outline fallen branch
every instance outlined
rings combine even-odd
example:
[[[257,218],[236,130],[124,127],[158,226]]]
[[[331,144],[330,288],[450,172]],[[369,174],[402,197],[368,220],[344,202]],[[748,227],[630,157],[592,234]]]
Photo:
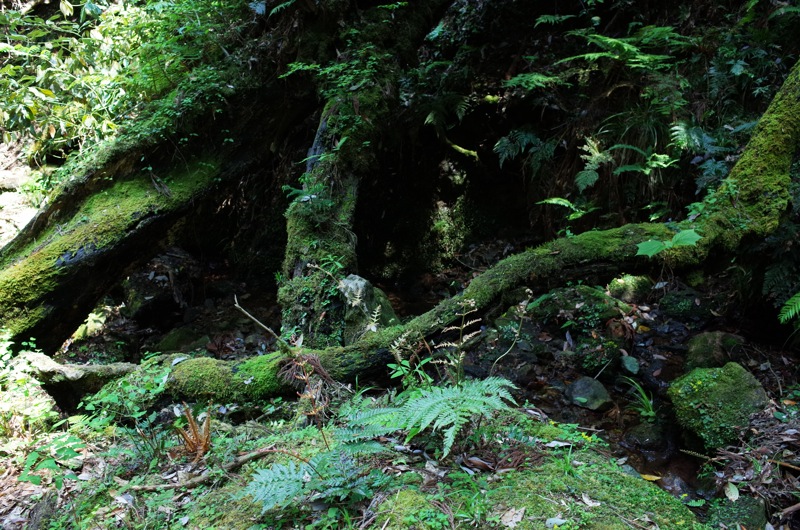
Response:
[[[135,491],[160,491],[166,489],[193,488],[218,477],[209,473],[204,475],[199,476],[183,482],[162,484],[146,485],[133,485],[129,489]],[[226,472],[230,472],[253,460],[259,459],[268,454],[275,453],[285,453],[285,450],[268,447],[245,454],[222,466],[222,469]]]

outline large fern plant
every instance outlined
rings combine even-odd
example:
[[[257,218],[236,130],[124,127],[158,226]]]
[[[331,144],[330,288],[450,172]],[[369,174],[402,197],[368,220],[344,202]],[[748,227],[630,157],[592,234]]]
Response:
[[[387,482],[388,478],[378,470],[369,468],[360,461],[362,456],[383,450],[382,446],[369,438],[388,433],[388,428],[376,426],[365,429],[336,429],[333,436],[336,443],[330,449],[322,451],[309,458],[286,451],[293,459],[287,463],[276,463],[267,468],[256,471],[252,480],[243,491],[243,495],[249,495],[262,506],[262,513],[272,509],[281,509],[299,501],[316,501],[349,504],[371,497],[375,491]]]
[[[490,377],[483,380],[465,380],[454,386],[418,389],[408,392],[396,407],[375,410],[373,414],[362,417],[359,422],[368,425],[379,425],[408,432],[406,442],[428,428],[443,433],[442,458],[446,457],[451,451],[457,436],[472,419],[488,415],[508,408],[507,402],[515,403],[509,391],[515,387],[509,380],[497,377]]]

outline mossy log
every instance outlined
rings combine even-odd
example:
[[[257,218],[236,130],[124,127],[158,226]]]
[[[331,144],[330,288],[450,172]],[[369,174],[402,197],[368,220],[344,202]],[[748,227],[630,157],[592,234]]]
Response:
[[[15,240],[3,254],[0,264],[0,312],[3,316],[1,326],[10,330],[14,339],[36,337],[39,345],[46,351],[54,351],[80,324],[99,299],[120,277],[127,268],[149,258],[154,250],[153,245],[192,204],[211,189],[214,178],[220,176],[220,168],[213,159],[190,161],[158,176],[147,170],[132,171],[126,174],[109,174],[110,183],[88,195],[76,196],[66,193],[60,194],[55,206],[46,207]]]

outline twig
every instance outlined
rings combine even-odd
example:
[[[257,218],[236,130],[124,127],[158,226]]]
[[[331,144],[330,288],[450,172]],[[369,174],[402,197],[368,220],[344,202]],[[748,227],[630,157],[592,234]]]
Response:
[[[782,518],[787,516],[787,515],[796,511],[800,510],[800,503],[797,503],[784,509],[780,514]]]
[[[792,469],[795,470],[800,471],[800,467],[796,466],[792,464],[771,459],[767,461],[778,465],[779,466],[787,467]]]
[[[273,446],[262,448],[250,453],[241,456],[222,466],[222,471],[229,472],[236,470],[244,464],[272,453],[279,453],[288,454],[307,463],[307,460],[295,454],[282,449],[277,449]],[[158,491],[166,489],[192,488],[217,478],[216,475],[206,474],[183,482],[151,485],[135,485],[128,488],[135,491]]]
[[[238,302],[237,296],[234,293],[234,307],[236,308],[253,321],[269,333],[277,341],[280,351],[284,353],[288,356],[294,356],[294,352],[289,344],[277,334],[269,327],[264,324],[242,307]]]

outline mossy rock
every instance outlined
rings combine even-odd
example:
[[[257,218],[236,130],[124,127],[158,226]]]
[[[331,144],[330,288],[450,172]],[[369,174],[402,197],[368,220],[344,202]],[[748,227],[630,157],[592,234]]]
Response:
[[[282,357],[276,353],[252,358],[237,364],[208,357],[202,357],[184,360],[176,365],[172,372],[168,390],[177,397],[195,401],[209,399],[224,403],[266,399],[282,392],[287,387],[278,378],[277,374]]]
[[[373,333],[379,329],[383,329],[400,323],[385,293],[380,289],[373,286],[368,280],[350,273],[339,285],[339,290],[347,301],[347,308],[345,312],[345,322],[344,341],[345,345],[355,342],[367,333]]]
[[[205,348],[210,341],[209,337],[201,332],[196,331],[187,326],[176,328],[165,334],[155,346],[155,351],[166,352],[189,351],[199,348]]]
[[[583,285],[555,289],[528,305],[532,318],[539,320],[546,320],[563,322],[572,321],[582,328],[590,329],[599,327],[611,318],[626,314],[632,310],[630,306],[608,295],[600,289]]]
[[[639,477],[632,476],[591,450],[569,452],[567,457],[555,455],[539,466],[500,475],[498,480],[488,484],[484,502],[488,511],[487,517],[510,520],[519,519],[514,527],[520,530],[538,530],[545,527],[545,521],[556,518],[564,520],[563,528],[588,528],[610,530],[621,530],[631,528],[619,515],[626,514],[633,520],[647,517],[654,526],[673,529],[700,529],[708,528],[699,523],[688,508],[665,491]],[[566,512],[562,507],[569,503],[573,508]],[[451,499],[451,505],[455,504],[460,499]],[[584,502],[575,502],[576,497]],[[565,459],[569,458],[569,468]]]
[[[723,366],[726,362],[738,360],[738,355],[744,342],[743,337],[728,333],[718,331],[698,334],[689,341],[686,362],[687,368],[703,368]]]
[[[659,303],[659,309],[663,314],[676,319],[703,319],[711,316],[709,301],[704,301],[698,292],[689,288],[679,288],[666,293],[661,299]]]
[[[714,503],[709,510],[708,519],[709,524],[715,528],[738,528],[742,527],[750,529],[761,529],[766,527],[767,521],[765,506],[763,500],[748,496],[741,496],[734,502],[724,499]]]
[[[738,364],[731,362],[720,368],[697,368],[673,382],[668,392],[674,406],[677,420],[685,428],[698,435],[708,449],[713,449],[721,447],[736,440],[740,431],[748,426],[750,415],[764,408],[768,402],[767,394],[755,377]]]
[[[642,303],[652,292],[653,281],[648,276],[637,276],[626,274],[612,280],[608,286],[608,293],[613,297],[628,303]]]

